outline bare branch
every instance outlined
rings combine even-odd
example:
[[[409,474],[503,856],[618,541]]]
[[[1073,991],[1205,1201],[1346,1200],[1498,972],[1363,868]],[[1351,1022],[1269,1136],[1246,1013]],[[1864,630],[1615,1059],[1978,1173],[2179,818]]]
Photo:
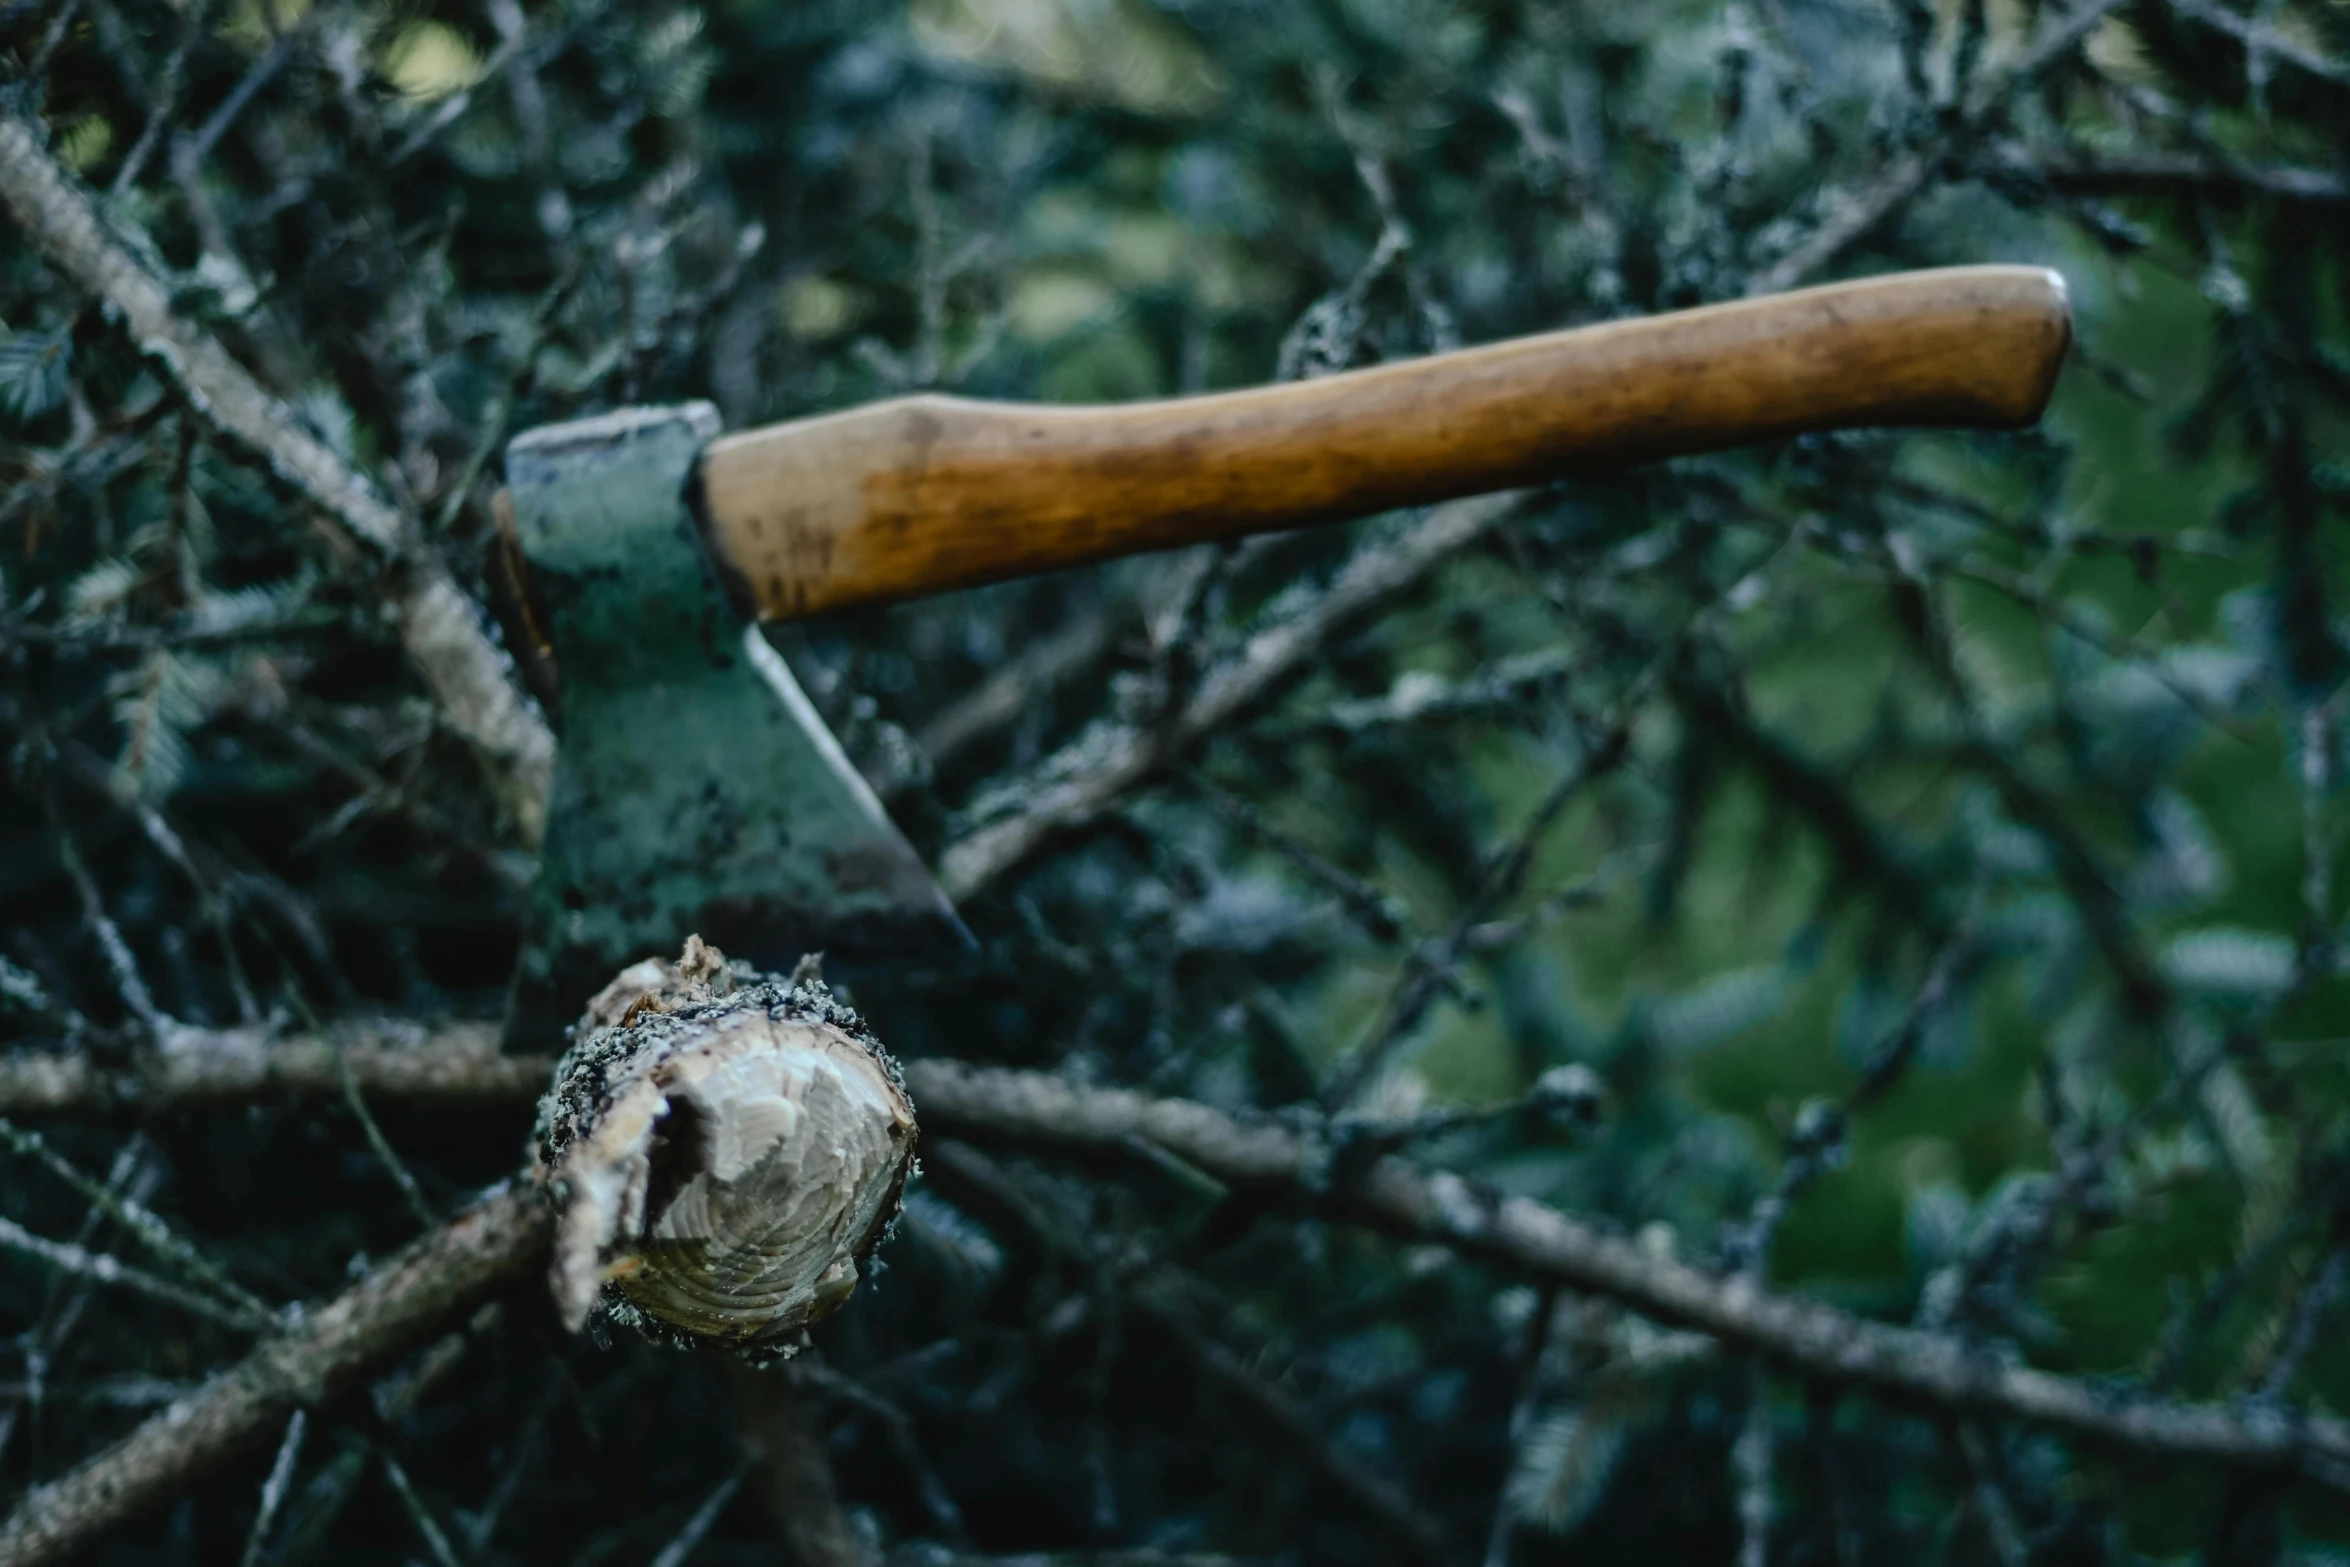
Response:
[[[1890,1326],[1661,1257],[1533,1200],[1487,1192],[1450,1173],[1428,1173],[1392,1157],[1374,1164],[1346,1191],[1323,1190],[1329,1148],[1322,1138],[1277,1124],[1244,1122],[1201,1104],[1071,1084],[1045,1075],[930,1060],[909,1063],[907,1078],[926,1123],[969,1134],[988,1133],[1114,1153],[1136,1138],[1157,1144],[1222,1180],[1307,1197],[1401,1237],[1440,1244],[1514,1272],[1620,1302],[1644,1315],[1749,1347],[1808,1378],[1853,1384],[1943,1410],[2009,1416],[2058,1427],[2090,1440],[2174,1458],[2261,1468],[2300,1467],[2330,1485],[2350,1484],[2350,1422],[2319,1418],[2301,1419],[2135,1396],[2013,1363],[1955,1336]]]
[[[1440,1244],[1513,1273],[1620,1303],[1637,1313],[1753,1350],[1813,1382],[1851,1384],[1954,1415],[2006,1416],[2053,1426],[2085,1439],[2154,1456],[2258,1469],[2299,1469],[2329,1485],[2350,1486],[2350,1423],[2259,1408],[2224,1408],[2144,1396],[2022,1366],[1956,1335],[1893,1326],[1683,1264],[1527,1198],[1498,1196],[1448,1172],[1428,1172],[1394,1157],[1374,1161],[1343,1187],[1331,1185],[1335,1141],[1309,1121],[1247,1121],[1198,1103],[1075,1084],[1050,1075],[932,1059],[908,1063],[905,1076],[928,1128],[1122,1156],[1152,1144],[1231,1186],[1265,1190],[1417,1242]],[[314,1403],[432,1331],[543,1253],[548,1228],[534,1196],[510,1186],[452,1222],[73,1473],[34,1492],[0,1529],[0,1567],[54,1560],[127,1512],[166,1494],[213,1457],[277,1430],[294,1407]]]
[[[1410,956],[1404,974],[1372,1032],[1331,1067],[1322,1102],[1333,1110],[1346,1108],[1363,1095],[1414,1029],[1469,950],[1472,933],[1485,928],[1498,905],[1516,895],[1531,868],[1540,839],[1565,808],[1587,785],[1613,771],[1630,752],[1630,732],[1620,723],[1613,726],[1545,793],[1516,837],[1494,857],[1477,892],[1445,931],[1422,941]]]
[[[1385,695],[1333,703],[1329,708],[1302,718],[1266,725],[1266,729],[1285,739],[1302,733],[1353,736],[1393,726],[1441,722],[1460,718],[1523,714],[1531,695],[1560,683],[1574,663],[1566,649],[1552,648],[1501,659],[1453,682],[1417,670],[1399,676]]]
[[[2010,162],[2065,195],[2197,194],[2222,195],[2234,192],[2318,205],[2338,205],[2350,201],[2350,180],[2328,169],[2284,164],[2260,164],[2182,152],[2143,152],[2130,154],[2046,153],[2018,147],[2008,149]]]
[[[1974,1506],[2001,1567],[2028,1567],[2030,1557],[2012,1504],[1998,1478],[1995,1450],[1979,1429],[1971,1423],[1960,1423],[1955,1432],[1955,1441],[1971,1486]]]
[[[381,1021],[335,1024],[325,1036],[309,1034],[274,1039],[266,1027],[209,1030],[175,1027],[164,1047],[140,1058],[128,1071],[112,1072],[85,1053],[19,1052],[0,1057],[0,1115],[26,1116],[122,1110],[143,1117],[209,1104],[240,1103],[280,1096],[321,1097],[344,1092],[336,1057],[338,1041],[352,1079],[365,1094],[391,1099],[529,1103],[536,1098],[552,1076],[553,1058],[501,1055],[497,1025],[482,1023],[449,1024],[429,1033],[412,1025]]]
[[[104,905],[101,892],[51,803],[43,797],[54,847],[83,907],[84,918],[106,958],[126,1010],[150,1039],[161,1037],[171,1025],[157,1007],[126,941]]]
[[[2350,86],[2350,66],[2321,54],[2271,26],[2265,20],[2242,17],[2206,0],[2167,0],[2170,8],[2234,39],[2250,52],[2274,57],[2311,76],[2339,86]]]
[[[257,1567],[271,1528],[289,1490],[306,1432],[307,1411],[298,1407],[289,1418],[279,1448],[263,1485],[259,1502],[241,1561],[241,1567]]]
[[[1748,1373],[1748,1410],[1739,1436],[1733,1444],[1730,1460],[1741,1532],[1738,1567],[1767,1567],[1769,1540],[1774,1515],[1773,1480],[1775,1442],[1772,1423],[1770,1379],[1759,1366]]]
[[[0,1216],[0,1248],[30,1257],[73,1277],[99,1284],[128,1289],[228,1326],[249,1329],[269,1322],[269,1317],[228,1305],[87,1247],[34,1235],[12,1220]]]
[[[1320,1433],[1311,1417],[1288,1392],[1251,1369],[1238,1355],[1197,1329],[1180,1314],[1141,1294],[1128,1301],[1182,1345],[1192,1364],[1218,1392],[1244,1409],[1251,1421],[1288,1439],[1341,1494],[1390,1532],[1408,1557],[1436,1565],[1453,1560],[1457,1553],[1447,1549],[1442,1535],[1396,1484],[1360,1464]]]
[[[61,271],[106,302],[145,353],[163,368],[213,430],[264,460],[279,479],[323,513],[346,537],[386,560],[381,591],[407,653],[448,719],[479,757],[491,785],[527,843],[538,841],[552,778],[553,736],[542,716],[517,684],[511,659],[489,638],[480,610],[408,519],[381,499],[371,482],[306,429],[295,412],[265,388],[208,333],[176,309],[168,285],[46,149],[39,128],[15,113],[0,114],[0,202],[27,238]]]
[[[461,1567],[447,1534],[393,1452],[379,1447],[376,1455],[386,1478],[392,1486],[418,1535],[438,1567]]]
[[[957,901],[975,896],[1064,836],[1088,827],[1302,675],[1335,639],[1413,589],[1437,567],[1490,533],[1523,499],[1516,491],[1433,507],[1398,537],[1365,547],[1310,606],[1255,633],[1235,658],[1206,674],[1189,703],[1153,727],[1122,726],[1082,737],[1047,762],[1013,814],[979,825],[950,844],[940,860],[940,882]]]
[[[1825,215],[1799,244],[1750,276],[1746,292],[1750,298],[1783,291],[1806,281],[1889,222],[1932,183],[1944,154],[1988,129],[2013,94],[2078,49],[2120,0],[2086,0],[2047,26],[2041,37],[2004,71],[1990,73],[1978,81],[1954,123],[1938,133],[1935,147],[1904,150],[1858,190],[1830,191],[1822,204]]]
[[[17,1340],[25,1371],[23,1383],[0,1394],[0,1453],[5,1451],[23,1413],[29,1408],[36,1414],[47,1393],[45,1382],[47,1370],[85,1316],[92,1292],[84,1287],[66,1293]],[[136,1137],[126,1140],[116,1154],[108,1176],[108,1189],[120,1196],[141,1202],[152,1195],[162,1176],[160,1162],[152,1158],[145,1138]],[[104,1211],[94,1205],[85,1215],[75,1239],[84,1244],[97,1233]],[[152,1402],[167,1402],[171,1394]]]
[[[789,1363],[761,1373],[731,1358],[724,1365],[733,1392],[747,1478],[782,1541],[785,1558],[799,1567],[870,1567],[876,1554],[854,1527],[839,1499],[825,1435]]]
[[[744,1473],[739,1469],[726,1477],[705,1499],[679,1531],[653,1560],[652,1567],[681,1567],[743,1485]]]
[[[0,1527],[0,1567],[27,1567],[62,1560],[89,1545],[103,1530],[172,1494],[203,1468],[280,1430],[296,1409],[322,1403],[443,1327],[502,1283],[542,1259],[552,1229],[543,1203],[524,1183],[498,1187],[466,1213],[373,1270],[344,1295],[318,1308],[137,1428],[129,1437],[26,1495]]]
[[[147,1249],[249,1315],[256,1322],[268,1323],[275,1315],[268,1303],[246,1290],[132,1194],[114,1191],[109,1183],[90,1178],[54,1150],[40,1136],[0,1119],[0,1145],[38,1162],[92,1203],[94,1212],[124,1227]]]
[[[946,767],[976,743],[1020,720],[1064,683],[1100,660],[1110,646],[1119,618],[1109,607],[1088,607],[1055,632],[1029,645],[966,695],[923,725],[916,738],[934,767]]]
[[[1759,297],[1793,288],[1831,265],[1846,251],[1882,227],[1926,188],[1934,165],[1921,153],[1911,150],[1896,157],[1866,185],[1856,191],[1832,192],[1823,200],[1824,215],[1801,244],[1749,278],[1747,297]]]
[[[994,1555],[954,1550],[927,1544],[910,1546],[893,1552],[888,1559],[889,1567],[1249,1567],[1269,1559],[1240,1557],[1216,1552],[1172,1552],[1150,1549],[1038,1553]]]
[[[1172,1292],[1151,1288],[1146,1278],[1124,1288],[1109,1287],[1110,1301],[1142,1319],[1175,1343],[1194,1372],[1223,1397],[1246,1412],[1250,1429],[1275,1435],[1327,1484],[1367,1517],[1395,1556],[1422,1563],[1444,1563],[1455,1557],[1442,1532],[1397,1484],[1371,1469],[1332,1443],[1297,1399],[1195,1324],[1187,1312],[1161,1297]],[[964,1142],[931,1143],[928,1158],[952,1179],[984,1191],[992,1203],[1014,1214],[1035,1239],[1053,1253],[1090,1270],[1102,1268],[1102,1257],[1028,1198],[993,1160]]]

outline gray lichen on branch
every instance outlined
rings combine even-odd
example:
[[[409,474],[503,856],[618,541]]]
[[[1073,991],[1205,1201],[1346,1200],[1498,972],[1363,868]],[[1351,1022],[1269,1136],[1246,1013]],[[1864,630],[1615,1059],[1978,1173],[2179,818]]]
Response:
[[[343,538],[384,560],[382,604],[408,656],[452,726],[475,752],[487,780],[526,844],[537,844],[552,780],[554,740],[544,717],[520,687],[510,658],[491,638],[479,606],[426,542],[414,518],[387,504],[369,478],[312,433],[285,400],[267,389],[208,332],[178,308],[172,287],[153,265],[152,244],[118,213],[105,213],[44,145],[44,131],[13,111],[0,113],[0,206],[42,255],[119,316],[144,355],[164,369],[196,415],[220,435],[264,460],[278,479],[325,517]]]
[[[792,1354],[804,1327],[835,1309],[854,1291],[862,1264],[889,1231],[913,1166],[917,1126],[899,1069],[854,1012],[834,1001],[820,979],[763,976],[690,936],[678,962],[650,959],[626,969],[592,1001],[539,1112],[537,1171],[558,1216],[551,1284],[565,1326],[578,1331],[601,1300],[606,1315],[665,1343],[717,1340],[761,1360]]]

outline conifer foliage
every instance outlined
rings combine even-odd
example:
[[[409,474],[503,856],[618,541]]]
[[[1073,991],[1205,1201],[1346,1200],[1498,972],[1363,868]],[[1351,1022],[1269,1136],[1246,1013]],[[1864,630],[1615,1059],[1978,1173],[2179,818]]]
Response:
[[[144,1492],[77,1491],[70,1539],[104,1562],[601,1563],[1871,1562],[2324,1564],[2350,1559],[2349,795],[2350,555],[2350,11],[2336,0],[655,0],[0,0],[0,1509],[0,1564],[58,1559],[34,1528],[77,1467],[169,1461]],[[538,1271],[489,1268],[477,1194],[519,1169],[547,1062],[502,1059],[495,1038],[562,717],[558,674],[532,655],[497,517],[500,451],[522,429],[615,407],[710,397],[735,429],[911,391],[1102,402],[1309,377],[1504,337],[1916,266],[2042,263],[2068,280],[2079,334],[2048,419],[2026,435],[1852,432],[1002,586],[778,630],[776,645],[979,938],[969,960],[847,976],[844,995],[908,1068],[924,1164],[855,1298],[779,1370],[559,1326]],[[234,1378],[257,1402],[233,1436],[170,1413]],[[386,1334],[345,1376],[302,1380],[343,1322]],[[418,1318],[365,1313],[405,1277]]]

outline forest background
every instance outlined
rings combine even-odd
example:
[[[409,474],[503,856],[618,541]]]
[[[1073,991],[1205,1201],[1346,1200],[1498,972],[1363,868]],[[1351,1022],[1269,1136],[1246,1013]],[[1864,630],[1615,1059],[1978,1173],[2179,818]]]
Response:
[[[565,1341],[527,1278],[371,1384],[193,1459],[162,1504],[96,1518],[97,1560],[290,1562],[1074,1561],[2338,1562],[2349,1555],[2350,999],[2343,942],[2345,457],[2350,9],[2338,0],[1676,0],[1635,6],[1514,0],[944,0],[616,5],[605,0],[12,0],[0,6],[0,794],[0,1138],[0,1489],[30,1496],[409,1244],[517,1164],[536,1088],[482,1064],[511,963],[560,692],[524,647],[492,505],[503,442],[530,425],[632,403],[712,397],[733,429],[913,390],[1090,402],[1258,383],[1911,265],[2033,261],[2065,275],[2079,339],[2045,423],[2031,434],[1853,433],[1010,585],[795,628],[776,640],[980,937],[971,961],[856,978],[852,997],[891,1047],[1267,1116],[1328,1157],[1278,1191],[1149,1141],[949,1121],[878,1276],[785,1373],[796,1482],[719,1365],[631,1340]],[[1354,1211],[1348,1183],[1384,1153],[1564,1212],[1616,1272]],[[309,1073],[195,1092],[170,1067],[275,1053]]]

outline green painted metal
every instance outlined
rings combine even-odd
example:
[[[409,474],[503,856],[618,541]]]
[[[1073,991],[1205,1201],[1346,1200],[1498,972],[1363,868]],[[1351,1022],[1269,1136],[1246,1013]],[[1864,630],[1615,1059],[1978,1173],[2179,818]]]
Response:
[[[782,660],[725,598],[709,569],[685,496],[698,453],[719,428],[712,407],[634,409],[524,433],[508,446],[506,476],[535,606],[562,678],[561,734],[553,799],[508,1017],[511,1048],[549,1050],[588,997],[629,961],[677,951],[689,932],[770,968],[817,949],[855,964],[944,951],[969,941],[947,899],[817,716]]]

